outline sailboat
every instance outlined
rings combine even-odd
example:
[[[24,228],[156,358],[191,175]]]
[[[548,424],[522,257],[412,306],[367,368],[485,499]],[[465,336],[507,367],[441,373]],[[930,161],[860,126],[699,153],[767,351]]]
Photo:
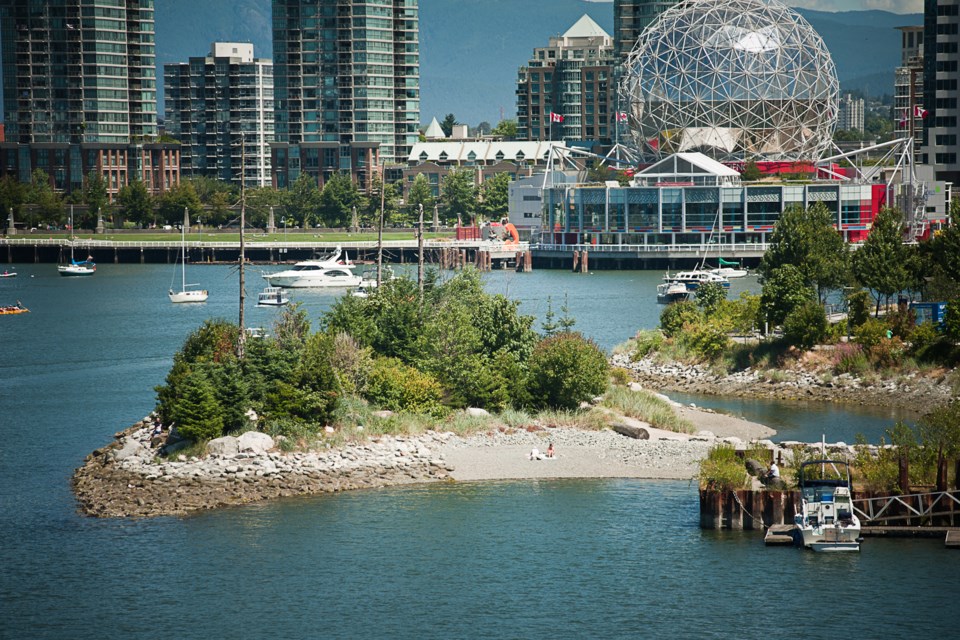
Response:
[[[62,264],[58,265],[58,273],[62,276],[86,276],[93,275],[96,271],[96,265],[92,257],[88,255],[87,259],[79,262],[74,259],[74,244],[75,238],[74,234],[73,211],[73,206],[70,207],[70,227],[71,235],[69,243],[70,245],[70,262],[66,264]]]
[[[181,228],[182,232],[181,271],[181,287],[180,291],[176,291],[171,287],[168,293],[171,303],[197,303],[206,301],[208,297],[208,291],[203,289],[188,289],[188,287],[195,287],[200,285],[194,284],[187,284],[185,274],[185,264],[187,258],[185,236],[186,228],[189,223],[187,213],[185,209],[184,222]]]

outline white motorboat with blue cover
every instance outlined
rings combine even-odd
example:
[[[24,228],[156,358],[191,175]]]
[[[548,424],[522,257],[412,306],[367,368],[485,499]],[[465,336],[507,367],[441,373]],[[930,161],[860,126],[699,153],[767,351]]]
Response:
[[[853,509],[852,488],[848,463],[836,460],[823,459],[805,462],[800,467],[801,512],[795,515],[795,520],[803,546],[818,552],[859,551],[861,539],[861,524]]]

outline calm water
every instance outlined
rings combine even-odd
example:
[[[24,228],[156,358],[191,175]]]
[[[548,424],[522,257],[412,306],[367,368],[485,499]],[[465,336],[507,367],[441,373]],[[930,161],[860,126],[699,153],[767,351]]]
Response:
[[[236,318],[236,280],[229,267],[197,267],[192,278],[212,291],[206,305],[171,305],[164,296],[172,275],[171,267],[104,264],[92,279],[58,278],[53,265],[22,265],[17,280],[0,280],[0,302],[22,300],[33,313],[0,318],[0,638],[441,637],[758,637],[826,621],[835,629],[869,629],[868,637],[949,637],[956,627],[942,609],[960,589],[960,555],[944,551],[939,541],[869,541],[857,557],[828,558],[792,549],[764,549],[758,535],[699,531],[696,488],[685,482],[616,481],[524,482],[398,489],[299,499],[175,518],[142,521],[94,520],[77,516],[67,480],[86,454],[153,408],[154,394],[183,338],[206,317]],[[653,302],[658,273],[626,272],[585,275],[543,271],[530,274],[494,273],[488,288],[522,299],[524,312],[543,315],[550,290],[558,313],[565,292],[578,328],[607,348],[656,323],[659,310]],[[818,435],[825,417],[817,412],[760,403],[752,411],[778,416]],[[831,422],[862,421],[877,436],[889,425],[885,417],[832,411]],[[295,292],[313,318],[332,302],[331,293]],[[249,306],[247,324],[268,326],[277,311]],[[263,284],[251,276],[251,296]]]

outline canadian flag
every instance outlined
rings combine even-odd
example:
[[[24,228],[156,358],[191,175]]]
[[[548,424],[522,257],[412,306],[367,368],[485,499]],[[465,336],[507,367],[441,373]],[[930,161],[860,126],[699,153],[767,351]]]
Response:
[[[914,117],[926,118],[929,112],[920,105],[914,105]]]
[[[898,122],[898,128],[905,128],[908,123],[909,119],[907,114],[907,110],[905,109],[902,114]]]
[[[550,120],[551,122],[562,123],[564,120],[564,116],[560,114],[552,112],[551,112],[550,116]]]
[[[617,122],[626,122],[628,119],[627,113],[623,112],[617,112],[616,116]]]

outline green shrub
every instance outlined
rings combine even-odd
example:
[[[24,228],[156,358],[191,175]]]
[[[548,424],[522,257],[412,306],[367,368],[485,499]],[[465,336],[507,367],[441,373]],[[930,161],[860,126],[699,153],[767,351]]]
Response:
[[[362,393],[373,365],[373,357],[369,348],[361,347],[350,335],[340,331],[333,337],[329,355],[329,360],[341,394],[349,395]]]
[[[701,461],[698,475],[701,488],[716,491],[738,490],[749,487],[749,476],[746,472],[744,462],[737,456],[733,446],[726,444],[714,446],[709,452],[707,458]]]
[[[890,339],[883,339],[869,350],[869,357],[874,366],[881,369],[892,368],[900,365],[906,353],[906,349],[902,341],[895,337]]]
[[[698,322],[703,316],[694,302],[690,301],[682,301],[668,305],[660,314],[660,328],[662,332],[666,337],[670,338],[674,337],[680,333],[686,325]]]
[[[851,327],[855,328],[864,324],[869,319],[869,312],[871,305],[871,298],[869,294],[866,290],[860,289],[851,293],[847,296],[848,316]]]
[[[881,445],[876,456],[871,452],[863,435],[858,433],[856,437],[854,465],[859,480],[867,490],[888,493],[896,491],[899,481],[899,465],[896,453],[891,449],[885,447],[884,439],[881,437]]]
[[[659,329],[647,330],[638,332],[633,340],[633,351],[630,358],[634,361],[640,360],[650,354],[659,351],[663,346],[665,338],[664,334]]]
[[[443,392],[442,386],[431,376],[406,365],[394,358],[379,358],[374,361],[374,365],[367,382],[366,399],[375,405],[390,410],[438,416],[445,414],[445,410],[441,403]]]
[[[576,332],[563,332],[538,342],[529,360],[529,390],[532,401],[536,406],[572,409],[578,407],[580,403],[604,392],[607,386],[609,366],[606,356],[595,343]]]
[[[869,369],[869,361],[862,347],[857,344],[842,343],[837,345],[833,355],[834,359],[833,366],[834,373],[839,374],[845,374],[860,375]]]
[[[621,367],[613,367],[610,373],[610,379],[612,384],[616,387],[625,387],[631,380],[630,372]]]
[[[904,311],[898,310],[888,314],[886,318],[887,324],[894,336],[899,338],[904,341],[909,341],[916,327],[916,314],[911,308]]]
[[[726,299],[726,291],[720,283],[714,282],[702,283],[696,290],[695,295],[695,300],[697,305],[705,315],[712,315],[721,305]]]
[[[824,308],[816,301],[808,300],[791,310],[787,315],[783,324],[784,337],[791,344],[804,349],[809,349],[817,344],[821,344],[827,333],[828,324]]]
[[[949,301],[947,305],[944,317],[944,334],[956,342],[960,340],[960,298],[954,298]]]
[[[698,358],[710,361],[715,360],[726,351],[730,343],[727,327],[717,319],[711,318],[688,326],[681,339],[685,343],[689,345]]]
[[[868,350],[879,344],[886,336],[888,329],[884,322],[875,318],[869,318],[864,322],[855,328],[854,334],[858,343],[865,349]]]

